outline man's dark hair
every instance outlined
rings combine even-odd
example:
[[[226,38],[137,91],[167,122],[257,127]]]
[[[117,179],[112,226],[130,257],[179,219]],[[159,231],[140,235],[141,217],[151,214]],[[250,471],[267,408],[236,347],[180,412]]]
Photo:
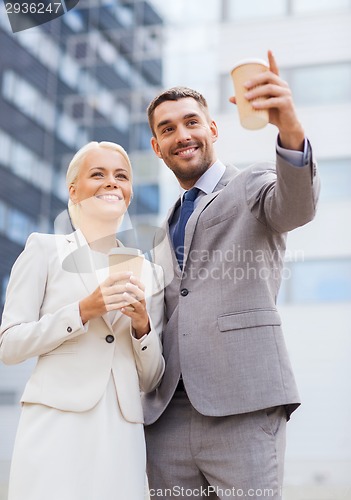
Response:
[[[208,118],[209,118],[208,106],[206,100],[201,93],[189,88],[185,87],[173,87],[163,92],[155,97],[148,106],[147,110],[149,125],[154,136],[156,136],[154,128],[153,118],[155,109],[162,103],[168,101],[177,101],[183,98],[192,98],[199,103],[199,104]]]

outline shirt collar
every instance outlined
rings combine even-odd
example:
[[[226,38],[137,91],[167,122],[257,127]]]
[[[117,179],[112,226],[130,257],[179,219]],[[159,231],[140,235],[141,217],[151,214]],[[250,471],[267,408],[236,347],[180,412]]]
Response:
[[[197,181],[193,187],[197,187],[199,189],[205,194],[212,193],[223,175],[226,169],[225,165],[219,160],[216,160],[214,164],[208,169],[204,173]],[[183,194],[187,191],[184,188],[180,187],[180,194],[182,198]]]

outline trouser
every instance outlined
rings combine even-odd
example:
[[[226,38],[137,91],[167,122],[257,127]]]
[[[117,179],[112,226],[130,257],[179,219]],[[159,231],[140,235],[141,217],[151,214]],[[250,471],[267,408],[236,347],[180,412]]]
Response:
[[[171,499],[176,498],[217,499],[240,498],[280,500],[282,487],[285,449],[286,415],[283,407],[276,407],[244,414],[221,417],[212,417],[201,415],[191,405],[185,391],[177,391],[163,415],[152,425],[145,427],[147,450],[147,468],[150,491],[150,499]]]

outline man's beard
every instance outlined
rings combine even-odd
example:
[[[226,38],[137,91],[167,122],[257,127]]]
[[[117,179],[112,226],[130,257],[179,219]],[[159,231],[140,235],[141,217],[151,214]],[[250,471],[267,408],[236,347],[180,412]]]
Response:
[[[168,166],[172,172],[173,172],[177,179],[184,181],[189,181],[195,179],[195,183],[207,170],[211,166],[212,162],[208,161],[210,162],[202,163],[201,164],[188,169],[181,168],[176,165]]]
[[[192,166],[187,167],[178,165],[178,162],[170,161],[168,165],[169,169],[173,172],[178,180],[183,181],[189,181],[193,180],[196,182],[209,168],[215,161],[210,151],[206,149],[204,154],[201,157],[200,161],[196,164]],[[195,148],[196,147],[203,153],[204,149],[203,151],[202,145],[196,144]]]

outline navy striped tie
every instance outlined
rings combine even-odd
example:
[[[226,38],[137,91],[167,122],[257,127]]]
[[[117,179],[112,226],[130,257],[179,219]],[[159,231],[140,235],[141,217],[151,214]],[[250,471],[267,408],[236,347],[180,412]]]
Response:
[[[175,227],[173,235],[173,243],[176,255],[179,265],[181,269],[183,268],[184,248],[185,227],[190,217],[194,210],[194,202],[200,190],[195,187],[184,193],[183,201],[181,206],[180,215]]]

